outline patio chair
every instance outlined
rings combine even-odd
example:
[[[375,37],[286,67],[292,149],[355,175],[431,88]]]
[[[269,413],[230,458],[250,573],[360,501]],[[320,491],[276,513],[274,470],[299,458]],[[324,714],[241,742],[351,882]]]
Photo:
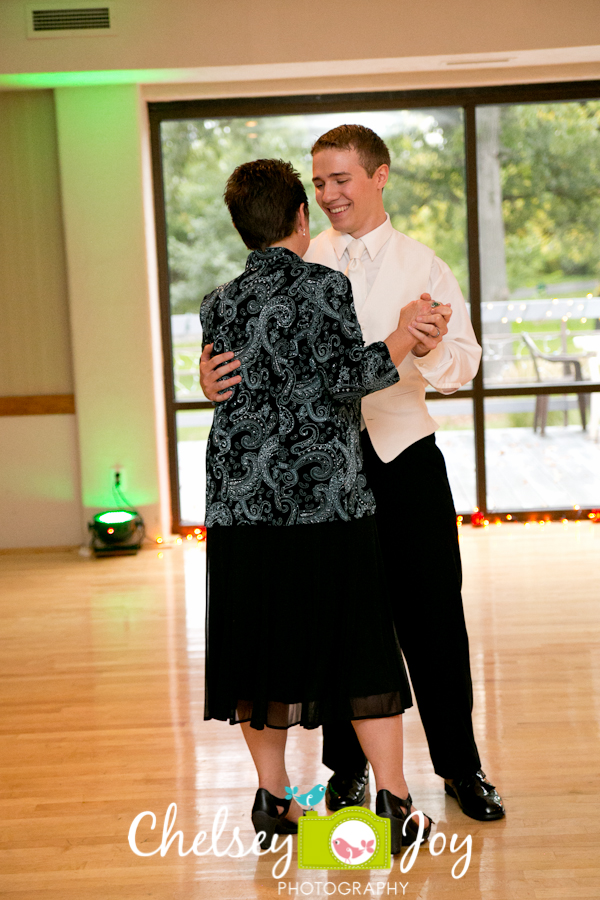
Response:
[[[536,376],[538,382],[542,383],[544,380],[540,371],[539,361],[542,360],[553,363],[558,363],[563,365],[564,380],[571,380],[578,382],[583,380],[581,363],[581,359],[586,357],[586,354],[579,355],[562,353],[544,353],[539,349],[529,333],[523,332],[522,337],[530,352]],[[549,394],[541,394],[536,396],[533,431],[536,432],[539,425],[541,437],[545,435],[549,400]],[[587,396],[578,392],[577,397],[583,430],[586,430]]]

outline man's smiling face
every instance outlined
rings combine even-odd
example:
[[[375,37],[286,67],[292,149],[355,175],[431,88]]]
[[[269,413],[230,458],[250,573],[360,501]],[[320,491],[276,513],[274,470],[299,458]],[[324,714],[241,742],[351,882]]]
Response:
[[[313,158],[313,181],[315,188],[317,203],[326,214],[334,228],[340,232],[350,234],[356,238],[366,234],[383,223],[385,219],[382,197],[382,192],[388,178],[389,170],[386,165],[379,166],[371,178],[362,165],[355,149],[346,150],[326,149],[316,153]]]

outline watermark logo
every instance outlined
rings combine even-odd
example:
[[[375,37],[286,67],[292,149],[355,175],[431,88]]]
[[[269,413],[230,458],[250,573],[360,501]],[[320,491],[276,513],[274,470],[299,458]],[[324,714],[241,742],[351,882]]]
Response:
[[[309,791],[302,795],[298,793],[299,789],[297,786],[285,788],[285,799],[294,799],[300,805],[304,807],[312,808],[322,800],[326,791],[326,787],[321,784],[317,784]]]
[[[312,809],[298,821],[298,869],[371,869],[380,870],[392,868],[390,821],[376,816],[371,810],[360,807],[350,807],[328,816],[320,816]],[[261,850],[261,844],[266,832],[256,834],[247,848],[243,844],[238,826],[234,827],[228,844],[223,838],[229,810],[223,805],[215,815],[210,836],[204,831],[197,832],[186,849],[186,840],[181,830],[174,831],[177,813],[177,805],[171,802],[165,814],[160,842],[154,849],[147,849],[149,837],[147,830],[154,831],[158,823],[155,813],[149,810],[139,813],[129,827],[128,841],[132,852],[138,857],[165,856],[174,844],[180,857],[211,855],[239,859],[252,854],[262,857],[268,854],[280,854],[273,866],[271,874],[274,879],[284,878],[290,867],[293,850],[292,835],[274,835],[270,847]],[[448,842],[450,855],[465,851],[455,861],[451,871],[453,879],[463,878],[469,867],[472,850],[472,837],[468,834],[460,844],[458,834],[453,834]],[[402,874],[408,873],[416,861],[424,832],[424,816],[420,810],[413,814],[419,822],[417,836],[399,859],[399,869]],[[435,832],[428,844],[429,854],[434,857],[443,855],[447,842],[444,832]],[[290,886],[290,892],[298,892],[298,887]],[[280,891],[287,883],[279,882]]]
[[[330,816],[320,816],[314,811],[309,812],[298,822],[298,867],[305,869],[386,869],[391,867],[391,833],[389,820],[378,817],[371,810],[361,807],[350,807],[337,812]]]

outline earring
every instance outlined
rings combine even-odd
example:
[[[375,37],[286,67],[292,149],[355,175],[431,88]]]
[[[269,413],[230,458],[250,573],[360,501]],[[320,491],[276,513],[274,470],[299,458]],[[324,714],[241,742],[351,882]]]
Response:
[[[302,234],[304,237],[306,234],[306,232],[304,228],[303,227]]]

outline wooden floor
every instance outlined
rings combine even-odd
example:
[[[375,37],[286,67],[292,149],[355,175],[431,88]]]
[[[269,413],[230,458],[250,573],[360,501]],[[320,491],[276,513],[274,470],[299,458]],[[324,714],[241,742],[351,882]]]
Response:
[[[4,900],[196,900],[322,896],[402,896],[432,900],[532,900],[569,900],[600,897],[600,524],[529,526],[511,524],[475,531],[465,527],[461,538],[466,574],[465,600],[472,645],[476,730],[485,768],[506,798],[507,820],[484,825],[464,817],[433,775],[416,710],[406,713],[406,770],[414,799],[436,820],[436,831],[473,837],[473,857],[465,877],[454,881],[450,871],[457,857],[447,850],[435,858],[423,848],[412,870],[402,875],[397,859],[389,872],[328,872],[297,869],[295,858],[283,879],[272,878],[273,855],[235,859],[213,855],[179,857],[175,843],[165,856],[137,857],[128,844],[129,828],[136,814],[152,810],[158,819],[154,833],[147,817],[140,826],[137,843],[142,853],[158,848],[166,809],[174,801],[186,851],[199,829],[210,831],[217,808],[226,804],[229,816],[218,846],[227,848],[235,825],[247,850],[253,833],[248,815],[257,783],[238,728],[202,720],[204,549],[195,545],[142,553],[134,558],[91,560],[71,554],[1,556],[0,894]],[[320,733],[292,729],[289,744],[289,771],[304,790],[328,777],[320,762]],[[300,653],[291,635],[290,657]]]

